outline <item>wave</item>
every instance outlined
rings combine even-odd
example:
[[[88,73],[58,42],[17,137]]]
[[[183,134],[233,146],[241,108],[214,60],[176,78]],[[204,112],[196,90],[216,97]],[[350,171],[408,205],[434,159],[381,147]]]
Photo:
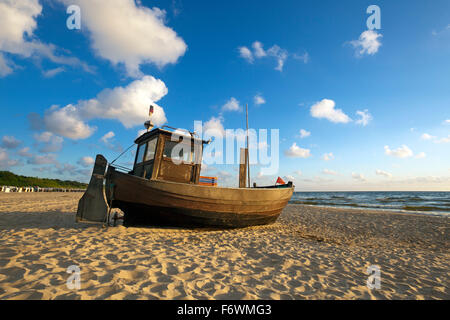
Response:
[[[432,212],[430,211],[437,212],[442,211],[446,212],[450,212],[450,208],[446,208],[430,206],[405,206],[401,208],[406,211],[417,211]]]
[[[354,208],[396,211],[411,212],[427,214],[450,215],[450,192],[355,192],[339,193],[315,192],[307,193],[296,192],[293,197],[290,203],[307,205],[333,207],[348,208]]]
[[[405,202],[403,203],[412,202],[424,202],[428,200],[418,197],[387,197],[385,198],[376,198],[377,201],[382,202]]]
[[[320,205],[320,203],[318,202],[306,201],[293,200],[289,201],[289,203],[294,204],[301,204],[316,205]]]
[[[335,195],[331,196],[331,199],[336,199],[351,200],[347,197],[343,196],[333,196]]]

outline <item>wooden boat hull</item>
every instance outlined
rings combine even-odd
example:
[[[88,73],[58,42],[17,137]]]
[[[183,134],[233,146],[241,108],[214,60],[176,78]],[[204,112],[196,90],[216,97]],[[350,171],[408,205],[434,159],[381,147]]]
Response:
[[[117,171],[110,166],[106,175],[106,194],[108,201],[113,207],[120,208],[125,214],[125,224],[141,224],[179,226],[208,227],[227,227],[232,228],[266,224],[274,222],[287,204],[293,193],[293,185],[276,188],[222,188],[155,180],[150,180]]]

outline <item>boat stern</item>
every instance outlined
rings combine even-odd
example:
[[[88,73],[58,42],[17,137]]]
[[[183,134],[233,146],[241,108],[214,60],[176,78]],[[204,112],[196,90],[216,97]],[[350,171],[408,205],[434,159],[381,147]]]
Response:
[[[96,156],[94,167],[90,181],[86,191],[79,201],[76,217],[76,222],[87,222],[102,223],[106,222],[109,209],[105,194],[104,184],[106,168],[108,163],[105,157],[100,154]]]

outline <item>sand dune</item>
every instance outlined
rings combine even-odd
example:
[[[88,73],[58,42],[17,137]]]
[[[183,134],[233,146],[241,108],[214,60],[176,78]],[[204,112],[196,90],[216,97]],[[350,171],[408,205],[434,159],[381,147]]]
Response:
[[[351,210],[321,208],[289,204],[276,224],[235,230],[196,230],[169,228],[126,228],[122,226],[105,228],[95,225],[75,223],[75,211],[80,194],[47,193],[43,194],[0,194],[0,299],[415,299],[449,299],[449,218]],[[375,291],[368,288],[366,270],[371,265],[379,265],[381,272],[381,288]],[[81,270],[81,289],[68,289],[66,282],[70,275],[65,271],[72,265],[77,265]]]

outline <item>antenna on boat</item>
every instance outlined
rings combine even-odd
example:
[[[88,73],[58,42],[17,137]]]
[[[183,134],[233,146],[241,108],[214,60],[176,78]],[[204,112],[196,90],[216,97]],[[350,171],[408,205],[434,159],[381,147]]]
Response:
[[[248,116],[248,102],[246,105],[246,132],[247,138],[246,136],[247,142],[246,150],[247,156],[247,163],[248,181],[248,187],[250,188],[251,183],[250,182],[250,169],[249,152],[249,133]]]

